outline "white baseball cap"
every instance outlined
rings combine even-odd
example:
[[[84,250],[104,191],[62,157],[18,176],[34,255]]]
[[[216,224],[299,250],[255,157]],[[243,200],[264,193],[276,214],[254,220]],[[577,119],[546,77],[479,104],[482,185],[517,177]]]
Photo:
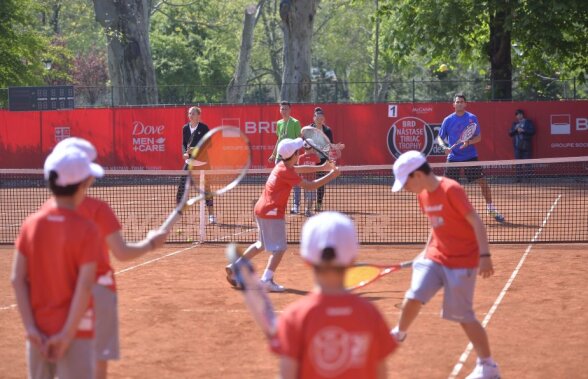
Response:
[[[278,145],[277,151],[280,156],[284,159],[288,159],[292,157],[296,151],[302,148],[304,143],[302,138],[291,139],[287,138],[281,141]]]
[[[70,148],[68,147],[73,147],[78,149],[85,153],[92,162],[97,158],[97,153],[95,148],[92,143],[87,140],[81,138],[75,137],[71,137],[63,140],[56,144],[56,145],[53,149],[52,154],[60,150]],[[48,159],[47,161],[46,159],[44,167],[44,175],[45,179],[48,179],[50,170],[47,166]]]
[[[97,153],[96,149],[93,144],[89,141],[85,139],[77,137],[71,137],[63,140],[56,144],[53,150],[61,149],[66,148],[72,146],[77,148],[87,154],[91,161],[95,161],[97,157]]]
[[[56,180],[56,184],[62,187],[79,183],[91,176],[100,177],[104,176],[104,170],[100,165],[93,163],[85,152],[71,145],[70,147],[62,148],[55,150],[47,157],[44,165],[44,169],[48,176],[51,171],[55,171],[58,176]]]
[[[309,263],[313,265],[319,265],[327,263],[336,266],[349,266],[355,259],[358,253],[358,249],[357,232],[353,222],[349,217],[337,212],[323,212],[310,218],[303,226],[301,240],[301,256]],[[323,251],[327,248],[333,248],[335,255],[334,260],[326,261],[323,260]]]
[[[409,175],[425,163],[427,162],[425,157],[419,152],[412,150],[404,153],[398,157],[393,166],[393,172],[395,179],[392,189],[393,193],[394,192],[400,191],[404,186],[406,182]]]

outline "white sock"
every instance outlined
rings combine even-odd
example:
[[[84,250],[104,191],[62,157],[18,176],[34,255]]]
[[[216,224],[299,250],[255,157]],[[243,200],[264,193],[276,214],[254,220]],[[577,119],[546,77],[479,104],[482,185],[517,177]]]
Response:
[[[477,363],[481,364],[485,364],[494,365],[496,364],[490,355],[489,357],[485,358],[477,358]]]
[[[403,341],[406,337],[407,333],[403,331],[400,331],[398,326],[397,326],[392,329],[392,334],[396,337],[398,341]]]
[[[274,271],[267,269],[265,269],[261,278],[262,281],[268,281],[272,280],[272,279],[274,275]]]
[[[496,209],[493,203],[491,202],[489,203],[487,203],[487,209],[490,210],[494,210]]]

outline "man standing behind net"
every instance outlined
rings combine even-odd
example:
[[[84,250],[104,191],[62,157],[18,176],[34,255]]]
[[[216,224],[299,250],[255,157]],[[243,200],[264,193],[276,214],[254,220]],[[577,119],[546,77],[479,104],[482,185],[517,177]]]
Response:
[[[516,119],[513,123],[509,131],[509,136],[511,136],[513,141],[514,155],[515,159],[528,159],[532,158],[532,143],[531,139],[535,132],[534,124],[529,120],[525,118],[523,110],[517,109],[515,113]],[[522,175],[524,179],[528,178],[529,174],[527,165],[519,166],[521,165],[516,165],[517,181],[520,181]]]
[[[277,139],[274,150],[269,158],[270,163],[278,163],[280,159],[276,152],[278,144],[285,138],[294,139],[300,137],[301,131],[301,125],[299,121],[291,116],[291,104],[287,101],[280,101],[280,112],[282,119],[277,122],[277,128],[276,133],[278,138]],[[299,186],[295,186],[293,189],[294,195],[294,203],[291,209],[290,213],[295,214],[299,212],[301,197],[301,191]]]
[[[189,122],[182,127],[182,152],[184,161],[190,158],[190,155],[193,149],[200,141],[209,130],[208,126],[200,121],[201,111],[200,107],[191,107],[188,111]],[[214,214],[213,201],[212,197],[206,196],[205,203],[208,210],[210,224],[216,224],[216,218]],[[182,176],[178,190],[176,200],[177,204],[181,199],[184,192],[186,176]],[[188,164],[184,163],[183,171],[188,169]]]
[[[474,144],[481,142],[481,135],[480,128],[477,117],[472,113],[466,111],[466,100],[465,95],[459,93],[454,96],[454,100],[453,104],[455,112],[445,118],[442,123],[437,141],[439,145],[447,156],[447,163],[458,162],[465,162],[478,161],[478,154]],[[497,210],[492,201],[492,197],[490,188],[486,180],[481,166],[469,166],[464,168],[464,174],[469,182],[475,181],[479,185],[487,206],[487,212],[499,222],[505,222],[504,218]],[[476,124],[476,130],[473,137],[461,144],[456,146],[452,149],[450,147],[457,143],[462,133],[471,123]],[[459,182],[460,168],[448,166],[445,170],[445,176],[455,180]]]

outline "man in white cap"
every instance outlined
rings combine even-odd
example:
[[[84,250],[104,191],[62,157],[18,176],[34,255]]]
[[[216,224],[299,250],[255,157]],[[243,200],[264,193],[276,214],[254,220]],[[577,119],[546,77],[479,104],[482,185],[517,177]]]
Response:
[[[126,241],[122,234],[122,226],[112,208],[105,202],[97,198],[87,196],[75,210],[87,219],[95,222],[98,227],[103,242],[101,251],[103,258],[96,268],[96,283],[92,289],[94,300],[94,311],[96,318],[95,330],[96,368],[96,379],[103,379],[107,377],[108,367],[108,361],[120,359],[119,325],[118,316],[118,301],[114,271],[111,265],[109,251],[120,261],[128,261],[139,257],[162,246],[167,238],[168,231],[162,230],[152,230],[142,241],[131,243]],[[53,152],[56,153],[64,149],[75,148],[83,152],[93,161],[97,158],[97,152],[92,143],[82,138],[72,137],[61,141],[55,146]],[[54,200],[50,198],[42,207],[54,207]],[[46,162],[45,169],[45,176],[49,177],[50,169]]]
[[[486,331],[476,318],[473,309],[473,299],[477,272],[484,278],[490,277],[494,272],[485,228],[480,218],[470,203],[464,190],[459,183],[449,178],[435,176],[422,153],[415,151],[410,151],[401,155],[393,165],[395,180],[391,191],[397,192],[404,188],[407,191],[416,194],[421,210],[428,218],[432,227],[427,243],[422,253],[414,260],[411,286],[406,294],[398,324],[391,332],[399,342],[406,338],[408,328],[416,318],[423,304],[427,303],[439,289],[444,288],[442,318],[459,323],[474,347],[478,356],[476,367],[467,378],[472,379],[500,378],[499,370],[492,358]]]
[[[261,278],[262,284],[269,292],[282,292],[286,289],[273,280],[274,274],[287,248],[285,213],[289,196],[293,187],[298,185],[306,190],[313,190],[329,182],[339,176],[339,170],[331,161],[319,166],[296,166],[299,156],[299,152],[305,142],[300,138],[292,139],[284,138],[278,145],[277,149],[280,159],[272,171],[265,185],[263,193],[257,202],[254,209],[259,235],[257,241],[248,247],[248,248],[240,259],[251,259],[264,250],[270,251],[270,257]],[[299,174],[310,173],[330,170],[328,174],[311,182],[301,178]],[[232,265],[226,265],[227,279],[231,285],[236,286]]]
[[[276,333],[271,342],[271,349],[280,356],[281,378],[386,378],[386,358],[398,347],[395,339],[389,334],[387,324],[380,312],[372,303],[346,290],[344,286],[345,271],[356,259],[358,252],[357,232],[353,223],[347,216],[336,212],[325,212],[308,219],[303,227],[300,248],[302,257],[313,269],[315,287],[308,295],[287,307],[278,320]]]
[[[79,214],[76,209],[83,200],[94,179],[104,174],[102,167],[91,162],[86,154],[75,148],[66,148],[48,155],[45,165],[48,171],[48,186],[53,196],[54,206],[43,208],[28,217],[23,223],[15,244],[16,248],[12,274],[12,281],[19,310],[26,332],[28,377],[33,378],[47,378],[56,376],[62,378],[93,378],[95,361],[93,341],[94,331],[94,320],[90,304],[91,290],[95,280],[97,262],[102,259],[101,248],[102,242],[96,225]]]

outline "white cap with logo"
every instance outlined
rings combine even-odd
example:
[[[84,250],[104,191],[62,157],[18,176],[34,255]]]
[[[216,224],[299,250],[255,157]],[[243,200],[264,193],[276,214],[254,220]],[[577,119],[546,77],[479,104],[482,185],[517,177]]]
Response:
[[[419,152],[412,150],[404,153],[398,157],[393,166],[393,172],[395,179],[392,189],[393,193],[394,192],[400,191],[404,186],[406,182],[409,175],[425,163],[427,162],[425,157]]]
[[[81,138],[75,137],[71,137],[63,140],[56,144],[56,145],[53,149],[52,154],[60,150],[66,149],[72,147],[82,151],[87,155],[90,161],[94,161],[97,157],[97,153],[95,148],[92,143],[87,140]],[[49,172],[50,170],[47,166],[49,160],[45,160],[44,173],[45,180],[49,178]]]
[[[299,137],[300,138],[292,139],[286,138],[279,142],[277,150],[278,153],[284,160],[292,157],[296,151],[302,148],[304,143],[303,139]]]
[[[97,153],[96,149],[93,144],[89,141],[85,139],[77,137],[71,137],[63,140],[56,144],[53,150],[61,149],[72,146],[77,148],[81,150],[87,154],[91,161],[95,161],[97,157]]]
[[[358,253],[357,231],[351,219],[343,214],[336,212],[324,212],[310,218],[303,226],[301,240],[301,256],[309,263],[313,265],[329,264],[335,266],[349,266],[355,259]],[[332,248],[335,254],[333,260],[325,261],[323,258],[323,251],[328,248]]]
[[[56,180],[56,184],[62,187],[79,183],[91,176],[100,177],[104,176],[104,170],[100,165],[93,163],[85,152],[73,146],[54,150],[45,160],[44,169],[47,179],[51,171],[55,171],[58,176]]]

